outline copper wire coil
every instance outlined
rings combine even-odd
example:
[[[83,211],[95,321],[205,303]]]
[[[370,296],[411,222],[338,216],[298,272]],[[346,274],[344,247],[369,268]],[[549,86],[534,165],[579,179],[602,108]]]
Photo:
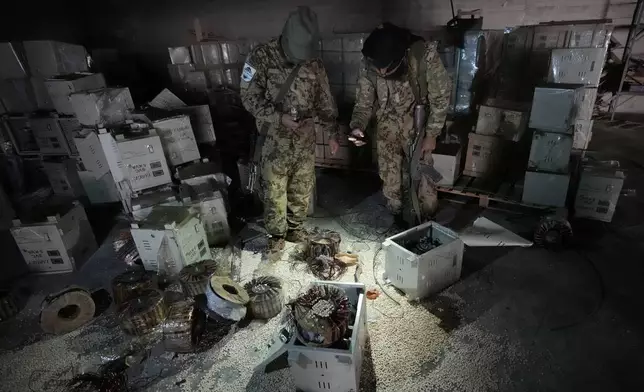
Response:
[[[81,287],[75,286],[71,286],[57,293],[52,294],[46,297],[41,305],[40,322],[40,326],[46,333],[61,334],[68,333],[81,327],[91,320],[94,316],[96,308],[94,301],[89,292]]]
[[[119,313],[120,322],[122,328],[127,334],[139,336],[144,335],[151,332],[165,320],[167,314],[167,310],[163,294],[160,290],[152,289],[141,292],[137,297],[130,300],[123,305]]]
[[[17,301],[15,297],[10,291],[0,292],[0,321],[5,321],[15,316],[20,310]]]
[[[129,230],[125,230],[120,232],[117,238],[113,242],[113,247],[115,251],[117,258],[122,261],[131,266],[135,265],[140,258],[139,253],[133,238]]]
[[[176,302],[169,306],[167,316],[162,325],[164,347],[168,351],[184,353],[189,352],[193,352],[205,327],[205,315],[195,306],[195,302],[191,299]]]
[[[187,266],[182,269],[179,275],[179,279],[184,292],[188,296],[194,296],[205,293],[208,286],[209,278],[217,271],[217,263],[213,260],[205,260]]]
[[[144,291],[157,288],[156,282],[152,275],[148,273],[143,269],[137,268],[125,272],[116,276],[112,281],[112,287],[113,297],[116,304],[120,305],[136,297]]]
[[[345,291],[333,285],[315,285],[302,295],[297,298],[293,304],[293,312],[297,328],[298,336],[304,344],[316,347],[327,347],[342,339],[347,330],[350,316],[349,301]]]
[[[249,307],[254,317],[264,319],[272,318],[280,313],[284,305],[284,299],[281,281],[277,278],[272,276],[265,276],[254,279],[247,283],[244,287],[248,294],[250,299],[249,303]]]

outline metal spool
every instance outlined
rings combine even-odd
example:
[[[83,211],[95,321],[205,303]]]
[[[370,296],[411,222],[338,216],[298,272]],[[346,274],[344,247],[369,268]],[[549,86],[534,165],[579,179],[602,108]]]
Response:
[[[348,298],[343,290],[335,286],[327,285],[315,285],[302,295],[297,298],[293,304],[293,312],[297,328],[298,337],[304,344],[315,347],[327,347],[342,339],[348,328],[350,313]]]
[[[341,237],[339,233],[332,231],[326,230],[321,232],[315,233],[310,236],[307,243],[307,255],[309,259],[314,259],[320,256],[327,256],[332,258],[339,252]]]
[[[116,276],[112,281],[112,289],[114,300],[117,305],[120,305],[136,297],[144,291],[157,288],[156,283],[152,276],[142,269],[133,269]]]
[[[150,289],[141,293],[135,298],[130,300],[124,304],[119,313],[122,328],[127,334],[140,336],[150,332],[165,320],[167,312],[163,294],[160,290]]]
[[[249,307],[254,317],[264,319],[269,319],[279,314],[283,307],[284,301],[281,281],[277,278],[272,276],[264,276],[252,280],[244,286],[250,298]]]
[[[187,266],[182,269],[179,275],[179,279],[184,292],[188,296],[194,296],[205,293],[207,288],[210,277],[216,272],[217,266],[215,260],[204,260]]]
[[[12,292],[8,291],[0,292],[0,321],[5,321],[13,317],[18,314],[20,310],[17,299]]]
[[[534,233],[534,243],[545,248],[554,249],[563,247],[572,237],[573,234],[571,224],[566,220],[558,217],[550,216],[542,219],[539,224]]]
[[[227,277],[212,276],[207,291],[206,289],[207,305],[210,310],[223,318],[229,320],[238,321],[245,317],[246,313],[246,305],[249,301],[249,295],[241,285]]]
[[[195,302],[191,299],[176,302],[169,306],[167,316],[162,325],[164,347],[167,351],[183,353],[193,352],[205,327],[205,315],[195,306]]]
[[[46,297],[43,302],[40,317],[40,325],[44,332],[56,334],[61,334],[70,332],[82,326],[88,322],[94,317],[95,309],[95,304],[89,292],[79,287],[71,287],[60,292]]]

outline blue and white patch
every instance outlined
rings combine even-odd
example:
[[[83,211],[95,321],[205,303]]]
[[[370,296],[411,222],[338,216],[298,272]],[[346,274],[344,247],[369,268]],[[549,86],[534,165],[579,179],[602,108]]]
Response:
[[[256,72],[256,70],[253,66],[246,62],[244,65],[242,73],[242,81],[246,82],[250,82],[254,76]]]

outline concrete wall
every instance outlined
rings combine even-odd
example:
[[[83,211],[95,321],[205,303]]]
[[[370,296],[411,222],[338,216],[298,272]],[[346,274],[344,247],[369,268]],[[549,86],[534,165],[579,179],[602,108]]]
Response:
[[[630,24],[631,19],[636,1],[628,0],[485,0],[454,0],[454,9],[468,11],[479,9],[484,19],[483,29],[497,29],[521,25],[537,24],[543,22],[573,20],[604,19],[613,19],[614,23],[619,25]],[[414,30],[428,30],[437,25],[443,25],[452,18],[451,8],[449,0],[404,0],[386,2],[384,9],[384,15],[388,20],[408,27]]]

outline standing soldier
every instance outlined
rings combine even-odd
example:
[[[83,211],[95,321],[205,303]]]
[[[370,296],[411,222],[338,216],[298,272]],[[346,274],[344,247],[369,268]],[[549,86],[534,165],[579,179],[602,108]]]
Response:
[[[281,36],[255,48],[246,60],[241,77],[241,95],[243,106],[255,117],[259,133],[256,149],[261,148],[261,153],[254,155],[259,159],[262,184],[264,194],[265,226],[270,237],[268,252],[271,259],[279,258],[285,241],[300,242],[306,238],[302,226],[307,214],[311,194],[315,179],[315,125],[332,136],[329,141],[331,152],[335,153],[338,149],[336,120],[337,111],[330,89],[326,72],[321,61],[317,56],[319,41],[319,31],[316,14],[307,7],[300,7],[290,14],[284,26]]]
[[[409,220],[403,219],[403,188],[410,191],[410,196],[420,202],[419,212],[424,220],[430,218],[437,210],[437,194],[434,182],[425,175],[421,176],[417,196],[416,189],[408,189],[409,168],[419,162],[412,162],[413,150],[418,148],[424,165],[432,165],[431,153],[435,147],[437,137],[441,132],[445,121],[451,89],[451,81],[438,55],[436,44],[427,42],[405,29],[386,23],[373,31],[365,41],[362,50],[365,60],[358,82],[356,101],[350,125],[352,130],[350,139],[358,146],[363,145],[364,131],[371,117],[375,105],[379,174],[383,182],[383,193],[387,201],[387,206],[399,226],[406,226]],[[417,135],[414,126],[414,112],[417,105],[429,106],[430,110],[426,123],[422,124],[424,135]],[[419,146],[414,146],[414,141],[422,138]]]

